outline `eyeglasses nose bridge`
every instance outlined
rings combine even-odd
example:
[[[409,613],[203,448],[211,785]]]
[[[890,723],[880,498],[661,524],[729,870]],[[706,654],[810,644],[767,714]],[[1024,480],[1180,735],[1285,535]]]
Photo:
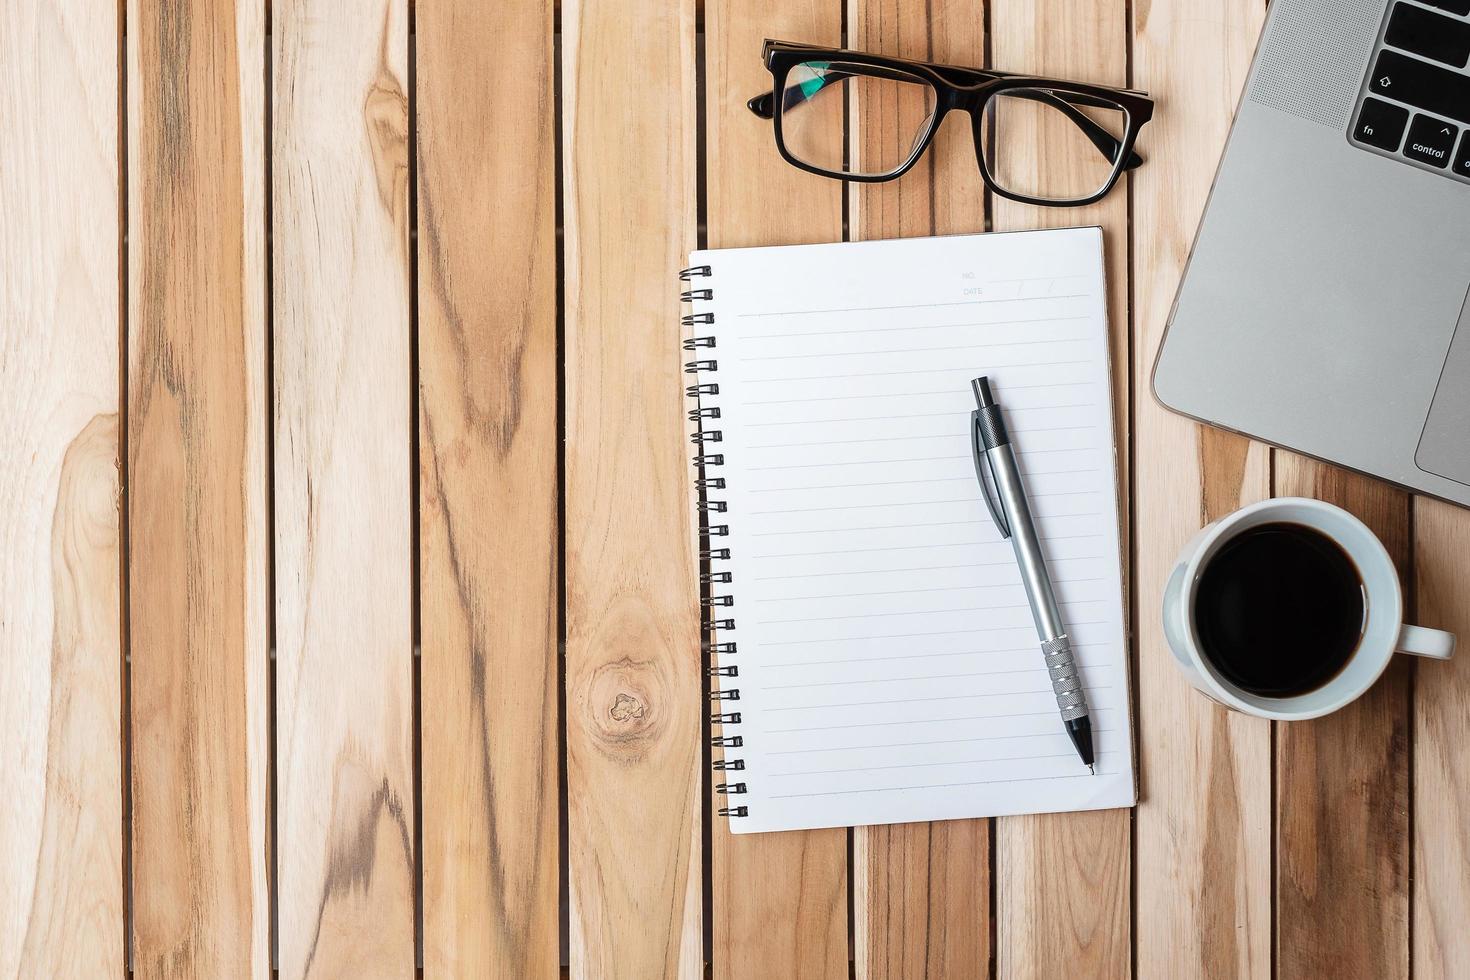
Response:
[[[972,87],[951,89],[953,102],[951,109],[966,112],[978,119],[990,97],[990,87],[987,83]]]

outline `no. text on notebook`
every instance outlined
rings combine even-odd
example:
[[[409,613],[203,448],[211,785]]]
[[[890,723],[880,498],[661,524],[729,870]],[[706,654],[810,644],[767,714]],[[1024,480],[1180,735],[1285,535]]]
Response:
[[[750,832],[1128,806],[1134,796],[1101,232],[1083,229],[880,242],[703,251],[691,255],[689,339],[708,521],[715,625],[715,757],[733,832]],[[969,445],[970,377],[988,373],[1004,402],[1093,713],[1098,749],[1097,775],[1081,766],[1061,726],[1010,547],[995,530],[978,495]]]

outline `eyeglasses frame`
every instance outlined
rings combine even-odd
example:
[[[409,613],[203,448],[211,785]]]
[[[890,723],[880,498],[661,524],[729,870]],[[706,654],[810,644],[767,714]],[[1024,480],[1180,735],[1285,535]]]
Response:
[[[1152,117],[1154,102],[1145,92],[1009,72],[898,58],[845,49],[766,39],[761,58],[773,78],[773,90],[750,99],[747,105],[758,117],[772,119],[778,151],[789,164],[819,176],[865,183],[880,183],[897,179],[907,173],[929,148],[945,117],[951,110],[969,113],[976,158],[984,184],[997,196],[1027,204],[1057,207],[1080,207],[1095,203],[1111,192],[1124,172],[1140,166],[1144,160],[1133,151],[1139,131]],[[910,156],[896,170],[882,174],[846,174],[824,169],[796,158],[786,146],[775,94],[784,92],[790,71],[798,65],[818,58],[906,73],[930,84],[936,96],[936,107],[921,138],[916,139]],[[1093,196],[1077,199],[1035,198],[1001,188],[991,172],[983,147],[982,121],[985,107],[995,94],[1018,89],[1048,89],[1088,98],[1125,112],[1125,131],[1121,140],[1107,135],[1120,145],[1108,180]]]

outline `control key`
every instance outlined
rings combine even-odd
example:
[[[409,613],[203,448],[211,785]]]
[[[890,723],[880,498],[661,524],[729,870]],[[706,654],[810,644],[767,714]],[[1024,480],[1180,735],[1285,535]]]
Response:
[[[1461,139],[1452,170],[1458,175],[1464,177],[1470,177],[1470,130],[1467,130]]]
[[[1459,131],[1457,126],[1420,114],[1416,114],[1403,149],[1404,156],[1443,169],[1448,165]]]

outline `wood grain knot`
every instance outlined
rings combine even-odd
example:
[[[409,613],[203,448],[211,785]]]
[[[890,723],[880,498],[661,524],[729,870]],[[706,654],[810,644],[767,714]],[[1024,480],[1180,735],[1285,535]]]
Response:
[[[646,712],[645,706],[635,698],[625,693],[618,693],[609,713],[614,720],[620,722],[642,718]]]
[[[121,497],[118,452],[118,422],[116,414],[98,414],[91,419],[68,445],[63,461],[53,529],[69,531],[69,541],[53,540],[57,557],[73,563],[78,559],[77,549],[82,548],[110,551],[116,548],[120,516],[119,508]]]
[[[666,724],[666,713],[660,707],[665,703],[667,684],[657,664],[648,660],[625,658],[600,665],[592,677],[586,702],[591,731],[604,751],[612,757],[631,762],[643,756],[647,743],[656,741]]]
[[[385,62],[366,96],[363,109],[379,198],[385,210],[396,218],[406,209],[408,172],[408,101],[398,78]]]

